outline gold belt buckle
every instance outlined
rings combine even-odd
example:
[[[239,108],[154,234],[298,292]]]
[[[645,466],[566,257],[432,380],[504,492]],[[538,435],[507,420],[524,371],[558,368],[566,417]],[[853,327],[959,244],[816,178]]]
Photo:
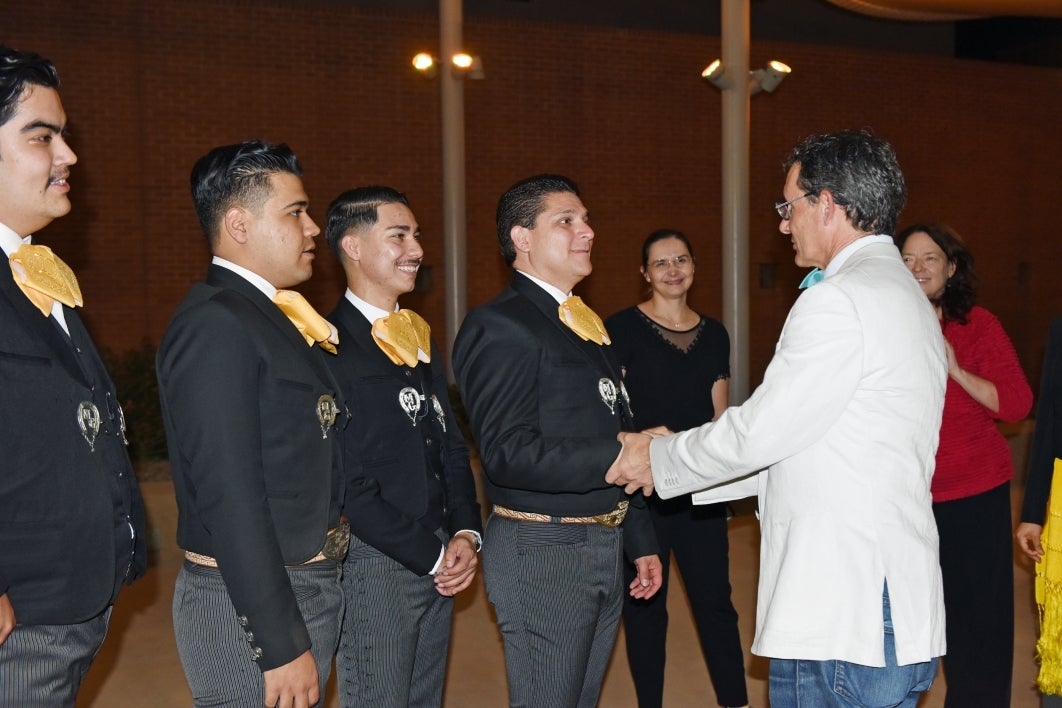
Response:
[[[326,537],[326,541],[321,551],[321,555],[330,560],[342,562],[345,558],[348,549],[350,537],[350,526],[346,519],[341,519],[337,527],[330,533]]]
[[[595,523],[611,528],[619,526],[623,521],[629,505],[628,500],[621,500],[613,510],[604,514],[598,515],[592,517]]]

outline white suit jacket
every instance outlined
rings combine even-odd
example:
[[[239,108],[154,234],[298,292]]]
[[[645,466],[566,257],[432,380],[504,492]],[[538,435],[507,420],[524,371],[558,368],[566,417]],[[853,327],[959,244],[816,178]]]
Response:
[[[945,654],[944,612],[937,537],[930,492],[947,376],[941,327],[930,305],[892,244],[865,237],[836,258],[823,281],[801,294],[787,318],[773,358],[760,385],[744,405],[727,409],[715,423],[652,441],[650,452],[656,490],[664,498],[705,490],[693,498],[699,503],[750,495],[750,484],[758,494],[761,528],[761,562],[754,653],[774,658],[849,661],[869,666],[884,666],[882,588],[887,580],[899,665],[921,662]]]

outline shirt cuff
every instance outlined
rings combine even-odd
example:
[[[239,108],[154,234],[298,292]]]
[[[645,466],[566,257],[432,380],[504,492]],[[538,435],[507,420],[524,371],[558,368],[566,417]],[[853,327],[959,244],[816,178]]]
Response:
[[[463,529],[453,534],[454,537],[462,533],[469,534],[473,537],[475,549],[474,550],[478,553],[482,548],[482,535],[477,531],[470,529]],[[438,560],[430,572],[430,574],[434,576],[441,568],[445,554],[446,546],[444,545],[441,550]]]
[[[433,576],[440,570],[445,556],[446,546],[444,545],[441,549],[437,561],[431,570],[429,574]]]

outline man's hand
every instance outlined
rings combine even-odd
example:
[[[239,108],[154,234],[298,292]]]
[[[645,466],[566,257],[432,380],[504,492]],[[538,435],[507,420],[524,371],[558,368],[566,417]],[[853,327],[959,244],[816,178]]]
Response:
[[[1036,562],[1039,563],[1044,553],[1041,543],[1042,525],[1026,522],[1022,522],[1018,526],[1015,532],[1015,536],[1019,549],[1027,556]]]
[[[605,482],[625,487],[626,493],[633,494],[641,488],[646,496],[651,496],[654,487],[649,454],[649,444],[653,437],[649,434],[641,433],[622,432],[616,437],[622,444],[621,451],[606,473]]]
[[[659,590],[662,584],[662,565],[658,556],[654,555],[640,557],[634,561],[638,575],[630,584],[630,595],[637,599],[649,599]]]
[[[281,708],[308,708],[317,704],[320,699],[319,679],[316,665],[312,652],[308,650],[287,664],[263,672],[265,687],[265,706]]]
[[[0,645],[2,645],[13,630],[16,624],[16,620],[13,607],[7,594],[0,595]]]
[[[458,533],[450,540],[445,553],[441,569],[433,576],[437,591],[442,595],[450,597],[467,588],[473,581],[478,561],[474,541],[466,534]]]

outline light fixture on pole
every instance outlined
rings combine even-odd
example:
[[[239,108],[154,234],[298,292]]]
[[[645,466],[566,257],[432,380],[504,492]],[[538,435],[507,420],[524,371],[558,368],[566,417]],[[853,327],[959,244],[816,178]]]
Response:
[[[453,75],[458,78],[467,78],[475,80],[485,79],[485,74],[481,58],[464,52],[457,52],[451,58],[451,70]],[[438,60],[428,52],[420,52],[413,57],[412,64],[413,68],[426,78],[434,78],[438,71]]]
[[[778,86],[792,71],[788,65],[779,61],[771,60],[764,69],[759,69],[751,71],[752,81],[750,87],[751,94],[754,94],[761,90],[769,93],[774,91]]]
[[[761,91],[772,93],[792,70],[788,65],[779,61],[771,60],[765,68],[749,71],[749,94],[755,94]],[[701,72],[701,77],[722,91],[732,87],[733,82],[722,63],[721,59],[716,59]]]
[[[482,62],[480,56],[474,56],[464,52],[456,53],[452,58],[452,66],[455,74],[465,76],[470,79],[479,80],[485,78]]]
[[[731,85],[730,77],[724,70],[721,60],[717,58],[706,67],[702,72],[701,77],[721,90],[728,89]]]
[[[412,65],[414,69],[426,78],[434,78],[437,74],[437,63],[434,57],[430,54],[426,52],[420,52],[413,57],[412,61]]]

